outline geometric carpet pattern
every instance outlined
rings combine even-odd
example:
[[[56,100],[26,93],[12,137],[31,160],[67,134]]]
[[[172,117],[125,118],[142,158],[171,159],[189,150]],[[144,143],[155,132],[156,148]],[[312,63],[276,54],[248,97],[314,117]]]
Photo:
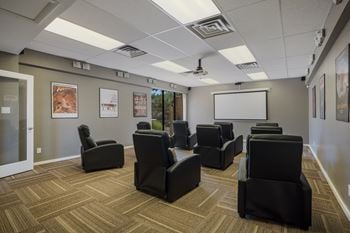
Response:
[[[86,173],[80,168],[80,159],[69,160],[36,166],[32,171],[0,179],[0,232],[8,233],[15,232],[26,232],[30,233],[39,232],[71,232],[75,233],[88,232],[96,233],[109,232],[145,233],[150,232],[189,232],[208,233],[217,232],[288,233],[305,232],[296,228],[262,220],[250,219],[241,219],[237,213],[237,184],[238,162],[243,154],[235,158],[234,163],[224,171],[206,168],[202,168],[201,183],[198,187],[172,204],[135,190],[133,182],[135,156],[133,150],[128,149],[125,156],[125,166],[121,169],[115,169]],[[337,202],[310,151],[305,148],[303,159],[303,170],[313,190],[312,226],[308,232],[350,233],[350,223],[346,218]]]

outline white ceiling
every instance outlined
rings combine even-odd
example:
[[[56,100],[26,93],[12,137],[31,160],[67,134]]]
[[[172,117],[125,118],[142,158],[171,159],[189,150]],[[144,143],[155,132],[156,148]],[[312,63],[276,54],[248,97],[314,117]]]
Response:
[[[214,79],[221,83],[229,83],[241,81],[251,81],[248,76],[239,70],[216,51],[217,50],[245,44],[249,47],[262,68],[268,75],[270,79],[280,79],[305,76],[310,56],[314,50],[314,39],[315,31],[322,28],[332,4],[332,0],[213,0],[224,16],[234,28],[236,32],[203,40],[198,37],[181,24],[165,13],[150,0],[76,0],[74,4],[62,13],[59,17],[136,47],[147,52],[149,54],[135,58],[129,58],[110,51],[106,51],[45,31],[38,32],[44,28],[29,28],[23,32],[17,31],[18,27],[9,29],[7,24],[2,21],[11,13],[0,10],[0,27],[17,34],[31,34],[18,43],[16,38],[13,42],[20,46],[65,57],[86,61],[90,63],[134,73],[187,86],[195,86],[208,85],[190,75],[175,74],[150,65],[164,60],[170,60],[189,69],[197,68],[197,58],[204,57],[202,64],[209,73],[206,77]],[[0,50],[18,53],[20,48],[4,50],[5,46],[14,47],[10,42],[4,43],[1,37]],[[36,9],[30,8],[22,14],[33,14]],[[42,5],[45,0],[29,0]],[[69,2],[69,0],[60,0],[60,2]],[[0,8],[4,1],[0,0]]]

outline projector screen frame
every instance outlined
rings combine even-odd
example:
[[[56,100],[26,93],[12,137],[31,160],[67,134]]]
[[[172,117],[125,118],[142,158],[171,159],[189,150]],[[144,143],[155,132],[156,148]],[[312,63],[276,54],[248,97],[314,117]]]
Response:
[[[214,109],[213,107],[214,120],[224,120],[243,121],[265,121],[269,119],[268,116],[268,93],[269,89],[248,89],[246,90],[235,90],[231,91],[215,92],[212,93],[213,97],[213,103]],[[232,119],[220,118],[216,118],[215,109],[215,96],[218,95],[233,94],[250,93],[254,93],[256,92],[265,92],[266,100],[265,99],[266,109],[266,119],[247,119],[249,118],[243,119]]]

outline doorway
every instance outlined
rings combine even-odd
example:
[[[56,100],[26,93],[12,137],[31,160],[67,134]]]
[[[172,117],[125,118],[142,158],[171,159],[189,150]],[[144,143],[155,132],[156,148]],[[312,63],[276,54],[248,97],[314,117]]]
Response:
[[[0,178],[3,177],[12,175],[33,169],[33,76],[0,70]]]

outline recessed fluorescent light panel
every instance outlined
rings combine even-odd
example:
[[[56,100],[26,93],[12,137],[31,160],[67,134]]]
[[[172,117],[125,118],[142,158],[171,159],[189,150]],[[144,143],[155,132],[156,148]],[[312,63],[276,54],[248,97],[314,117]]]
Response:
[[[221,13],[212,0],[151,0],[159,6],[165,11],[183,24],[191,23],[192,22],[212,16],[216,15]]]
[[[199,80],[201,81],[208,84],[218,84],[219,82],[213,79],[209,78],[204,78]]]
[[[248,46],[243,45],[242,46],[238,46],[236,47],[219,50],[219,54],[220,53],[231,62],[236,65],[239,64],[254,62],[256,61],[255,57],[253,55],[247,47]]]
[[[60,18],[57,18],[49,24],[45,29],[47,31],[69,38],[86,44],[100,48],[106,50],[110,50],[119,47],[125,44],[121,42],[93,31]]]
[[[181,73],[189,71],[190,70],[173,62],[169,61],[162,61],[164,62],[160,62],[152,64],[152,66],[153,66],[172,72],[177,73]]]
[[[254,73],[246,74],[253,80],[264,80],[268,79],[268,77],[265,72],[260,72],[256,73]]]

